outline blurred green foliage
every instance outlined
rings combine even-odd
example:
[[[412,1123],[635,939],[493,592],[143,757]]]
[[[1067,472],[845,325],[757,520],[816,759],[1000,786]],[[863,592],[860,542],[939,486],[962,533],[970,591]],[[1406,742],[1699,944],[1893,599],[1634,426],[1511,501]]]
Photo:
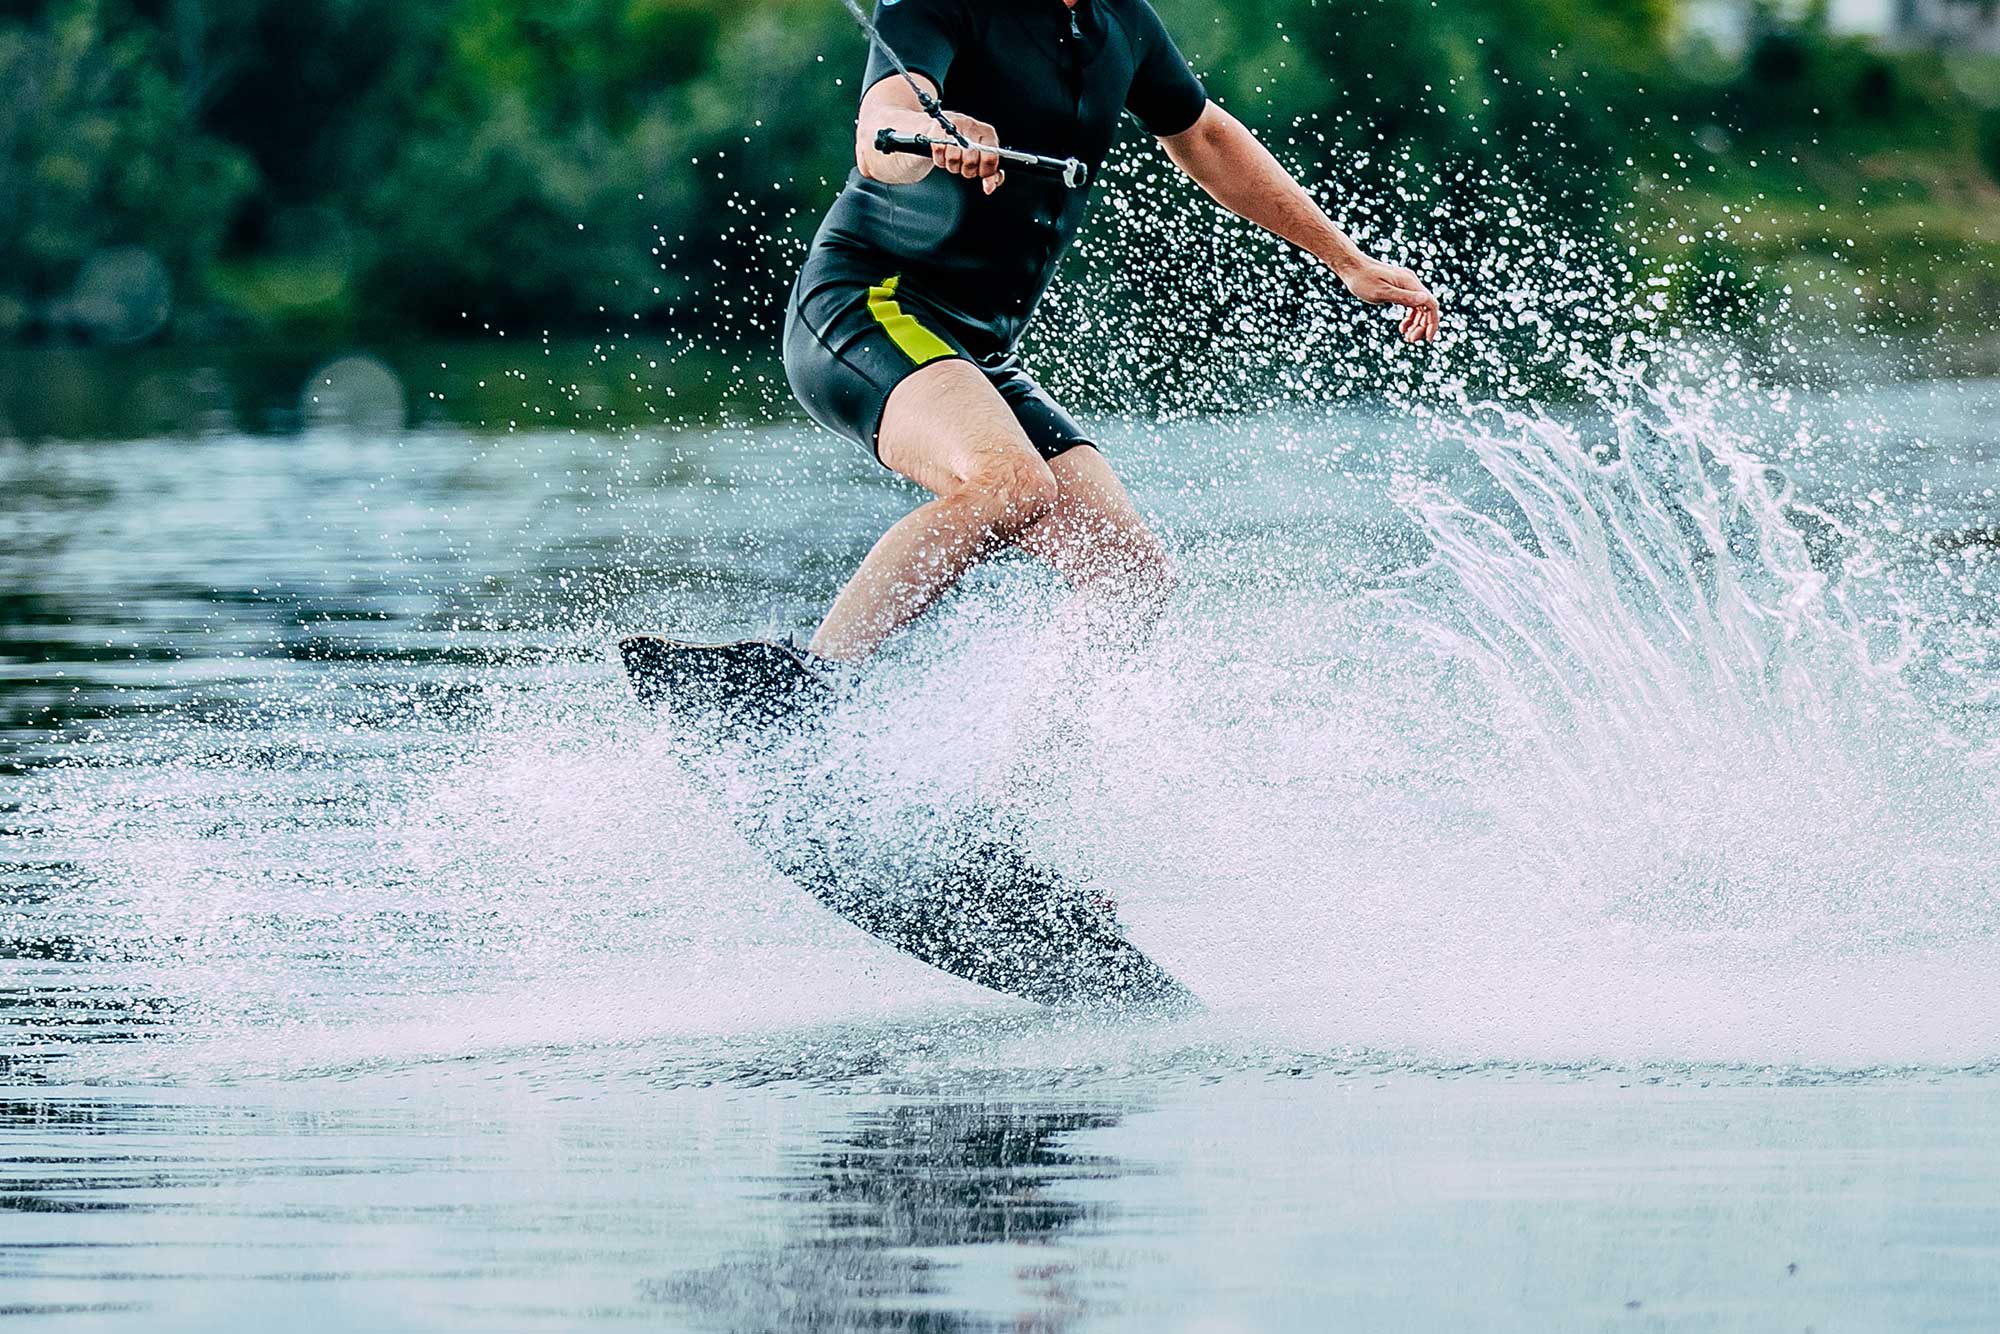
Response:
[[[778,275],[848,166],[862,42],[835,0],[47,0],[0,11],[0,336],[98,337],[76,292],[95,255],[139,246],[163,265],[176,297],[163,336],[191,339],[368,332],[591,331],[700,325],[756,339],[770,330]],[[1990,59],[1891,52],[1828,34],[1822,12],[1750,5],[1742,50],[1724,50],[1691,29],[1674,0],[1158,0],[1159,7],[1219,97],[1325,179],[1375,149],[1379,170],[1356,188],[1436,206],[1506,180],[1576,227],[1685,251],[1684,300],[1751,282],[1824,287],[1912,321],[1968,301],[1991,301],[2000,187],[2000,80]]]
[[[233,219],[256,188],[256,167],[248,153],[203,130],[199,93],[165,56],[160,33],[149,25],[112,20],[100,4],[81,1],[45,9],[34,21],[0,25],[0,87],[9,90],[0,113],[0,331],[23,326],[50,300],[68,290],[88,256],[119,241],[143,241],[177,274],[195,278],[225,248]]]

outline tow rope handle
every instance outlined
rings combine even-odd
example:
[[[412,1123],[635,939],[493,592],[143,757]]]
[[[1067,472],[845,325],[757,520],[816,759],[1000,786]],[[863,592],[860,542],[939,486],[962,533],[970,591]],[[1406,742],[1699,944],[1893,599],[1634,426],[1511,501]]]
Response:
[[[1076,158],[1062,159],[985,145],[976,145],[973,150],[995,155],[1005,163],[1028,170],[1056,176],[1069,188],[1078,190],[1089,183],[1088,167]],[[930,157],[934,148],[960,146],[925,134],[902,134],[885,128],[878,131],[873,144],[877,152]]]

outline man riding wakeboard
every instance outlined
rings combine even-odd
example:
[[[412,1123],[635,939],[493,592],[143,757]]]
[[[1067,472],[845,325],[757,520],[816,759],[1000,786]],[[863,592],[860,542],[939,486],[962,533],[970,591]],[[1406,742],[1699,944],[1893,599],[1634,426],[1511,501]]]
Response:
[[[1363,302],[1402,306],[1401,336],[1415,344],[1437,337],[1439,303],[1412,271],[1364,255],[1240,122],[1211,101],[1146,0],[880,0],[870,32],[871,45],[857,125],[856,168],[825,218],[791,294],[783,356],[792,389],[814,420],[871,450],[882,464],[934,493],[878,541],[832,606],[809,646],[821,658],[858,662],[928,607],[975,564],[1009,544],[1044,559],[1077,588],[1102,592],[1149,622],[1162,611],[1173,581],[1166,555],[1094,442],[1020,364],[1016,348],[1088,206],[1084,172],[1094,179],[1126,110],[1158,138],[1174,163],[1223,206],[1315,255]],[[1067,172],[1008,171],[1022,156],[994,152],[1005,142],[1069,163]]]

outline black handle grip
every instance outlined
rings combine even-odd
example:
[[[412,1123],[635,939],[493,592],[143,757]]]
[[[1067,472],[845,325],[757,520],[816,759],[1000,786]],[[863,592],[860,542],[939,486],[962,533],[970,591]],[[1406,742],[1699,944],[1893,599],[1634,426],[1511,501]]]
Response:
[[[928,136],[903,134],[885,128],[878,131],[873,145],[877,152],[888,154],[904,154],[916,156],[930,156],[933,142]]]
[[[1076,158],[1061,159],[990,146],[980,146],[982,151],[994,153],[1011,166],[1059,177],[1068,188],[1080,188],[1088,183],[1088,168]],[[924,134],[904,134],[885,128],[878,131],[873,144],[877,152],[929,157],[935,147],[955,147],[959,145]]]

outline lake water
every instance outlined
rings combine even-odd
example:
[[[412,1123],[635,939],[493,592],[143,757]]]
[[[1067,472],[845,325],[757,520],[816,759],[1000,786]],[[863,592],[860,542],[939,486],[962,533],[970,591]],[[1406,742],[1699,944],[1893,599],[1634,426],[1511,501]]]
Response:
[[[636,435],[364,430],[0,446],[0,1002],[5,1009],[0,1313],[40,1328],[1023,1330],[1992,1328],[2000,1287],[2000,382],[1781,394],[1721,376],[1689,391],[1614,376],[1553,417],[1357,409],[1144,427],[1106,421],[1101,437],[1177,554],[1184,586],[1157,640],[1135,654],[1069,652],[1056,588],[1026,563],[999,562],[896,647],[853,704],[851,767],[821,774],[830,802],[861,781],[1017,808],[1041,856],[1115,896],[1132,935],[1209,1002],[1203,1016],[1145,1023],[1051,1015],[942,977],[862,936],[777,879],[686,784],[670,732],[629,704],[606,643],[621,628],[734,634],[803,627],[911,494],[847,447],[790,424]]]

